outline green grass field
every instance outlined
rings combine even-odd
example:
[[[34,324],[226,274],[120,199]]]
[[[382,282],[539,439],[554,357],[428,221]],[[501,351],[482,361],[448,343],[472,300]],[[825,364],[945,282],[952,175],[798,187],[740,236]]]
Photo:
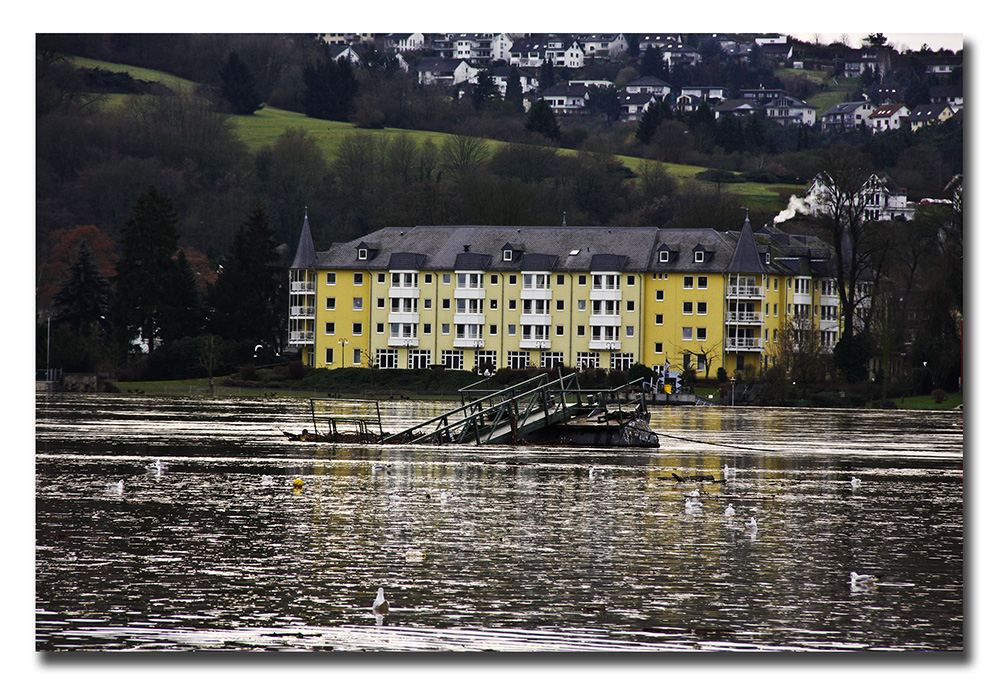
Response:
[[[238,138],[253,151],[274,143],[279,136],[290,129],[300,129],[316,140],[321,150],[331,160],[340,142],[348,135],[360,133],[377,138],[392,138],[399,134],[408,134],[419,142],[429,139],[440,147],[450,134],[437,132],[389,128],[373,130],[358,129],[352,124],[311,118],[301,113],[266,106],[254,115],[234,115],[229,119]],[[790,193],[803,194],[804,188],[757,183],[724,184],[724,191],[741,197],[755,209],[783,209]],[[116,72],[127,72],[137,79],[160,82],[179,93],[193,93],[198,84],[162,72],[120,64],[75,57],[70,59],[76,66],[91,68],[99,67]],[[663,163],[669,174],[681,183],[692,182],[705,187],[716,186],[695,179],[696,175],[707,168],[674,163]],[[102,104],[110,109],[126,100],[126,95],[101,95]],[[625,166],[637,172],[642,158],[619,156]],[[486,141],[494,148],[500,145],[501,141]],[[571,154],[576,151],[560,149],[561,154]]]

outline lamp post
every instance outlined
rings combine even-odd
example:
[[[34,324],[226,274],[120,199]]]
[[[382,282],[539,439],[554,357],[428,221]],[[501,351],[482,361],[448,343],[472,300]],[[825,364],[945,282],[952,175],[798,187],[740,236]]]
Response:
[[[346,347],[349,343],[347,339],[338,339],[338,343],[341,347],[342,351],[342,368],[346,367],[345,364],[345,351]]]

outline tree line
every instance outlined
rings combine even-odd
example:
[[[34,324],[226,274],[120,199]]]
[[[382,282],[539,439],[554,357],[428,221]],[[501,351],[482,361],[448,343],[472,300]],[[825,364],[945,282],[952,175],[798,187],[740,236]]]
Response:
[[[106,246],[109,237],[93,227],[73,231],[79,242],[43,320],[38,325],[35,362],[74,372],[107,372],[123,379],[166,379],[233,371],[247,363],[278,361],[283,344],[284,312],[287,302],[287,270],[276,250],[275,234],[264,206],[257,204],[245,214],[226,255],[220,260],[213,284],[200,285],[183,249],[178,247],[177,217],[172,201],[153,185],[138,197],[123,227],[117,249],[100,264],[92,248]]]
[[[826,160],[847,147],[867,171],[885,170],[914,191],[935,195],[961,166],[961,124],[872,136],[821,136],[779,129],[763,120],[731,123],[700,112],[676,115],[665,108],[639,124],[614,124],[586,133],[554,118],[542,101],[522,115],[484,79],[466,100],[442,99],[441,93],[420,89],[376,54],[362,70],[317,59],[310,41],[282,38],[288,57],[265,69],[243,38],[229,37],[199,70],[211,73],[218,92],[192,96],[127,97],[118,108],[94,109],[80,75],[51,52],[40,51],[37,75],[37,276],[39,329],[52,317],[57,345],[80,348],[78,366],[111,365],[123,371],[164,373],[171,346],[201,347],[199,337],[220,337],[219,347],[243,345],[233,355],[248,356],[246,345],[280,348],[285,300],[271,283],[283,284],[282,262],[291,258],[307,205],[318,249],[389,226],[466,224],[593,225],[732,228],[742,217],[741,202],[718,187],[681,186],[659,162],[705,159],[730,165],[757,163],[748,169],[803,181],[832,164]],[[859,335],[865,340],[841,351],[845,370],[892,343],[872,338],[893,323],[896,329],[882,336],[917,336],[921,365],[937,366],[934,383],[953,382],[961,356],[955,317],[961,313],[961,220],[935,221],[923,216],[916,223],[888,226],[863,240],[880,242],[865,258],[885,289],[906,291],[907,307],[922,310],[891,321],[869,312]],[[303,131],[288,131],[273,144],[252,153],[234,136],[218,100],[227,100],[230,112],[252,113],[294,73],[298,100],[306,82],[341,96],[315,102],[328,117],[344,117],[345,93],[373,125],[396,118],[445,120],[454,133],[441,143],[359,129],[327,154]],[[137,231],[160,227],[157,255],[147,260],[134,248]],[[617,152],[654,156],[633,171],[623,166]],[[128,286],[152,278],[170,288],[169,295]],[[136,362],[135,338],[154,339],[155,350]],[[506,142],[491,150],[479,135],[484,132],[504,133]],[[777,154],[774,140],[796,138],[798,149]],[[588,149],[568,156],[554,146],[577,141]],[[176,53],[198,39],[174,37]],[[836,244],[835,226],[815,223]],[[753,211],[754,220],[769,220],[776,211]],[[235,291],[255,282],[262,289],[251,294]],[[119,40],[138,53],[141,41]],[[122,307],[124,297],[147,310]],[[249,282],[250,256],[258,267]],[[892,345],[897,357],[905,340]],[[932,331],[913,333],[914,324]]]

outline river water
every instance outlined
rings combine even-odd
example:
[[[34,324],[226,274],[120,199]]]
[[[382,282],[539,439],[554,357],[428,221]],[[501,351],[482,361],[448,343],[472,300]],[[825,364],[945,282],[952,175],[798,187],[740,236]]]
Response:
[[[660,448],[627,450],[536,446],[357,446],[290,442],[281,434],[313,427],[307,399],[40,395],[36,400],[36,650],[305,650],[694,651],[964,650],[963,413],[959,412],[709,408],[654,408],[650,425],[660,436]],[[385,431],[408,428],[453,406],[437,402],[396,401],[380,404]],[[372,405],[347,401],[338,408],[344,416],[369,416]],[[384,618],[372,613],[372,603],[380,586],[392,608]],[[873,587],[850,585],[850,572],[881,576]],[[676,479],[713,476],[713,482]]]

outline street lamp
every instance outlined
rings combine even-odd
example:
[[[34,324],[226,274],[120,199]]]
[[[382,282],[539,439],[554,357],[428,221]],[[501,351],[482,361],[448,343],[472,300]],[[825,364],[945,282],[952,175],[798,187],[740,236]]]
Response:
[[[345,362],[345,349],[348,344],[348,340],[343,338],[338,340],[338,343],[341,347],[342,351],[342,368],[346,367]]]

